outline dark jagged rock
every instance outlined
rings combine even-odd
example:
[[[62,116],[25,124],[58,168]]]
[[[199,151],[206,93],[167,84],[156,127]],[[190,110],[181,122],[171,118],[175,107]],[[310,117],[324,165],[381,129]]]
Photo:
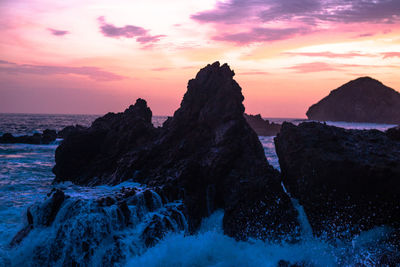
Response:
[[[118,167],[118,162],[125,153],[132,151],[144,145],[155,135],[156,131],[151,122],[152,113],[145,100],[138,99],[135,105],[132,105],[122,113],[109,113],[95,120],[89,128],[72,131],[66,137],[57,149],[55,155],[56,164],[52,171],[56,174],[55,182],[70,181],[81,185],[118,183],[121,179],[130,177],[123,177],[111,178]]]
[[[182,211],[182,203],[176,202],[171,205],[164,205],[156,192],[149,188],[125,188],[107,193],[101,198],[89,195],[85,198],[65,195],[61,190],[55,188],[44,202],[35,204],[28,209],[31,219],[28,218],[25,227],[14,237],[11,246],[24,245],[25,252],[30,254],[33,266],[110,266],[123,265],[128,250],[133,254],[143,253],[146,248],[153,245],[164,237],[167,232],[182,231],[187,231],[186,219]],[[15,260],[15,266],[25,265]],[[32,231],[37,231],[33,235]]]
[[[369,77],[362,77],[347,83],[336,89],[331,91],[329,95],[310,107],[306,114],[310,120],[327,121],[367,122],[374,123],[400,124],[400,93],[376,80]]]
[[[395,127],[391,128],[386,131],[386,135],[391,139],[393,140],[400,141],[400,126]]]
[[[220,208],[225,209],[224,228],[227,234],[240,238],[255,236],[265,238],[273,232],[278,236],[286,235],[297,228],[296,213],[292,207],[290,201],[280,186],[279,174],[268,164],[262,147],[255,132],[250,128],[243,116],[244,109],[241,88],[233,79],[234,72],[225,64],[220,66],[218,62],[201,69],[194,79],[189,81],[188,90],[183,99],[180,107],[170,119],[165,122],[160,136],[153,146],[147,150],[128,158],[127,168],[122,176],[137,173],[135,180],[148,184],[173,188],[182,188],[184,194],[173,196],[175,198],[183,198],[188,216],[190,230],[195,231],[204,217],[208,216],[215,210]],[[245,223],[235,224],[235,222],[249,220],[258,217],[258,223],[251,226]],[[256,214],[249,212],[251,208]],[[270,210],[269,214],[264,212]]]
[[[78,125],[72,126],[67,126],[61,130],[57,133],[58,138],[62,138],[64,139],[69,135],[72,133],[73,133],[84,130],[87,128],[83,126],[76,124]]]
[[[364,230],[368,230],[376,226],[385,225],[396,227],[400,227],[400,143],[392,140],[384,133],[377,130],[349,130],[317,123],[302,123],[298,126],[288,123],[284,123],[280,132],[275,139],[276,150],[278,155],[284,184],[292,196],[297,199],[304,208],[314,233],[318,235],[323,235],[343,237],[350,236]]]
[[[53,130],[45,129],[42,134],[38,133],[36,133],[31,136],[26,135],[22,136],[13,136],[12,134],[8,133],[2,134],[4,135],[0,137],[0,143],[14,143],[35,144],[49,144],[55,141],[57,137],[57,134],[55,130]]]
[[[250,236],[265,238],[277,238],[293,234],[297,228],[297,215],[289,199],[280,186],[280,174],[267,163],[262,146],[256,134],[247,123],[244,117],[243,97],[240,87],[233,78],[234,74],[227,64],[221,65],[217,62],[200,70],[195,79],[189,81],[187,91],[178,110],[164,124],[162,128],[154,129],[151,125],[151,111],[145,106],[136,109],[128,123],[126,114],[108,115],[96,120],[90,128],[67,137],[56,151],[56,165],[54,169],[56,176],[56,182],[67,180],[80,184],[115,184],[132,178],[138,182],[160,188],[160,194],[165,201],[183,199],[189,224],[190,231],[194,232],[199,226],[202,218],[208,216],[217,209],[225,209],[224,228],[226,233],[237,238],[244,239]],[[122,138],[125,133],[132,133],[132,138]],[[119,153],[110,153],[111,148]]]
[[[262,136],[276,136],[276,134],[280,132],[281,125],[276,123],[271,123],[267,120],[263,119],[260,114],[254,115],[243,114],[247,122],[257,134],[257,135]]]

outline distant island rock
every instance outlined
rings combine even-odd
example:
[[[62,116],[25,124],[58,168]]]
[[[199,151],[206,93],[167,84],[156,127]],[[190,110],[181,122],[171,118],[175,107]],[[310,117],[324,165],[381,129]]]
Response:
[[[310,107],[306,114],[309,120],[326,121],[334,121],[357,122],[375,123],[400,124],[400,93],[386,86],[379,81],[369,77],[362,77],[349,82],[330,92],[329,95]]]
[[[261,116],[260,114],[254,115],[250,115],[245,113],[244,116],[247,122],[257,134],[259,136],[276,136],[276,134],[280,132],[281,124],[274,123],[270,123],[268,120],[264,120]]]

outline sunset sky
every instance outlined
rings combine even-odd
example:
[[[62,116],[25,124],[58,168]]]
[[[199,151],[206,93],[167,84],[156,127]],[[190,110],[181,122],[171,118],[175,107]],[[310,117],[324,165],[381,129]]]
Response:
[[[189,79],[193,78],[200,68],[217,60],[229,64],[236,74],[235,78],[242,88],[245,99],[246,113],[260,113],[265,117],[304,117],[308,107],[342,84],[361,76],[370,76],[399,91],[400,87],[400,0],[238,0],[148,0],[114,1],[98,0],[0,0],[0,112],[35,113],[75,113],[102,114],[109,111],[122,111],[139,97],[146,99],[154,115],[172,115],[174,110],[178,108]]]

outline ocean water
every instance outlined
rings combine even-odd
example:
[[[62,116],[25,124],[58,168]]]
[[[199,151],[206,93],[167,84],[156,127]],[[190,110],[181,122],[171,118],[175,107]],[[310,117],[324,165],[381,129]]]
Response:
[[[301,242],[294,244],[278,244],[252,240],[245,242],[238,242],[224,235],[222,229],[223,212],[219,211],[203,221],[199,234],[189,236],[183,231],[171,233],[153,247],[146,249],[137,244],[137,229],[126,229],[121,242],[125,243],[126,249],[122,266],[276,266],[279,260],[285,260],[291,262],[310,262],[317,266],[354,266],[359,263],[368,266],[375,266],[375,256],[382,249],[375,244],[389,229],[379,228],[363,233],[352,241],[333,244],[313,237],[310,232],[306,216],[299,205],[293,200],[299,214],[303,229]],[[125,184],[114,187],[103,186],[95,187],[80,187],[68,183],[56,185],[51,184],[54,177],[51,170],[54,164],[54,152],[61,139],[49,145],[0,144],[0,266],[29,266],[33,263],[29,254],[34,244],[45,243],[52,230],[32,232],[29,240],[17,248],[10,248],[9,244],[13,237],[24,225],[27,208],[46,199],[46,196],[54,186],[61,188],[71,197],[71,201],[82,198],[87,205],[99,197],[116,192],[123,186],[141,188],[137,183]],[[68,125],[79,124],[87,126],[98,116],[94,115],[48,115],[26,114],[0,114],[0,134],[7,132],[19,135],[40,132],[47,128],[59,130]],[[273,167],[280,169],[274,146],[273,137],[259,137],[268,160]],[[374,129],[385,130],[395,125],[332,122],[326,124],[355,129]],[[154,116],[153,121],[154,126],[161,126],[167,117]],[[299,119],[272,119],[273,122],[291,121],[296,124],[305,120]],[[92,261],[90,266],[98,266],[100,262]],[[167,207],[160,205],[160,210]]]

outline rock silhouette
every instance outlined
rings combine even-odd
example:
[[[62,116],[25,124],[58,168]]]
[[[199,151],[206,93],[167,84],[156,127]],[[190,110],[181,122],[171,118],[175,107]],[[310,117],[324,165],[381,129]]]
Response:
[[[183,199],[190,232],[196,231],[202,219],[217,209],[225,209],[224,228],[226,233],[239,239],[245,239],[250,236],[265,238],[277,238],[294,236],[298,226],[297,213],[292,206],[290,200],[281,188],[279,173],[268,164],[256,133],[249,126],[244,117],[243,97],[240,87],[233,78],[234,73],[227,64],[221,65],[217,62],[200,70],[194,79],[190,80],[179,109],[164,124],[162,128],[155,129],[151,124],[151,112],[141,99],[132,107],[132,114],[109,114],[95,121],[90,128],[67,137],[56,151],[56,165],[53,170],[56,175],[56,182],[68,180],[78,184],[115,184],[131,179],[157,189],[161,196],[168,201]]]
[[[304,208],[314,233],[319,236],[342,237],[349,237],[362,231],[371,229],[376,226],[386,225],[398,228],[400,223],[400,142],[391,139],[383,132],[376,130],[349,130],[314,122],[312,123],[302,123],[298,126],[288,123],[284,123],[280,132],[275,139],[276,150],[278,155],[284,184],[292,196],[297,199]]]
[[[55,182],[70,181],[82,185],[105,184],[111,183],[111,177],[115,172],[118,166],[118,162],[125,153],[145,144],[155,133],[155,129],[151,123],[151,118],[152,114],[145,100],[139,99],[132,105],[122,113],[109,113],[95,120],[89,128],[84,128],[76,129],[70,132],[56,150],[55,157],[56,164],[52,171],[56,174]]]
[[[400,124],[400,93],[376,80],[369,77],[363,77],[349,82],[330,92],[329,95],[310,107],[306,114],[309,120],[328,121],[364,122],[377,123]]]
[[[255,132],[260,136],[276,136],[276,134],[280,131],[281,125],[276,123],[271,123],[267,120],[263,119],[260,114],[254,115],[252,115],[244,114],[245,119]]]
[[[12,134],[8,133],[2,134],[4,135],[0,137],[0,143],[7,143],[11,144],[14,143],[35,144],[49,144],[55,141],[57,137],[57,134],[55,130],[45,129],[42,134],[38,133],[36,133],[30,136],[29,135],[19,136],[13,136]]]

